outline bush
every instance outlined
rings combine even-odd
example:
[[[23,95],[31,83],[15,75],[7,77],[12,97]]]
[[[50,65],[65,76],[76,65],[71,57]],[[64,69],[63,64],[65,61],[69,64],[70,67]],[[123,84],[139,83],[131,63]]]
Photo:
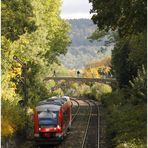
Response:
[[[24,127],[26,119],[24,110],[20,107],[21,106],[16,105],[16,103],[4,100],[2,100],[2,114],[1,118],[2,120],[1,124],[2,130],[2,137],[6,137],[11,135],[18,130],[22,129]]]
[[[109,142],[115,147],[120,148],[142,148],[146,147],[146,142],[147,118],[147,114],[146,93],[146,73],[144,70],[140,70],[137,77],[133,79],[131,83],[131,87],[128,87],[120,89],[115,91],[110,94],[103,95],[101,98],[101,101],[105,111],[105,115],[107,124],[107,133]]]
[[[100,100],[102,95],[107,94],[112,92],[112,88],[108,85],[99,83],[95,83],[91,88],[91,94],[98,100]]]
[[[117,148],[146,148],[146,144],[145,146],[140,140],[133,140],[131,141],[122,143],[118,145],[117,144]]]

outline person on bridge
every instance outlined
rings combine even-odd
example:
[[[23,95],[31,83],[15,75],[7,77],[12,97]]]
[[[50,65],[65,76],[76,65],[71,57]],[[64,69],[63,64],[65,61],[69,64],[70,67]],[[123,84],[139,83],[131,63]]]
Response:
[[[77,77],[80,77],[80,71],[78,69],[77,73]]]
[[[56,73],[54,69],[53,76],[54,77],[56,77]]]

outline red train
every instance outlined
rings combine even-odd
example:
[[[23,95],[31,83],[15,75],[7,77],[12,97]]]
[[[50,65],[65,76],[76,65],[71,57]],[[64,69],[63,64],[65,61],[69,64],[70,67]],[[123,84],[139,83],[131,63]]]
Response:
[[[46,100],[44,100],[40,102],[39,103],[35,109],[34,114],[34,137],[37,145],[44,144],[52,144],[57,143],[62,141],[68,130],[71,126],[71,117],[72,119],[71,110],[72,104],[69,97],[65,96],[54,96],[56,97],[52,97]]]

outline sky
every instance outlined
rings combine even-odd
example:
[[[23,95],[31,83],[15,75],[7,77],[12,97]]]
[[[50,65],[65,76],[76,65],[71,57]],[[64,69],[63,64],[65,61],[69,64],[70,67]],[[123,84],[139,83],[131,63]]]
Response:
[[[67,19],[72,19],[76,18],[74,19],[83,18],[91,18],[91,14],[89,12],[91,8],[91,4],[89,4],[89,0],[62,0],[61,15],[62,18]]]

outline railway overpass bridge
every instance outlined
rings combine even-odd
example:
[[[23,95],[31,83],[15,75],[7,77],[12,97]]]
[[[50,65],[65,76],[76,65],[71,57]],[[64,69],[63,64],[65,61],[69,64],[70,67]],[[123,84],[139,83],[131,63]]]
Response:
[[[54,80],[56,82],[63,80],[65,80],[67,82],[80,82],[84,83],[89,82],[95,82],[111,85],[113,87],[117,87],[117,82],[115,78],[90,78],[76,77],[47,77],[43,79],[45,80],[44,81]]]

